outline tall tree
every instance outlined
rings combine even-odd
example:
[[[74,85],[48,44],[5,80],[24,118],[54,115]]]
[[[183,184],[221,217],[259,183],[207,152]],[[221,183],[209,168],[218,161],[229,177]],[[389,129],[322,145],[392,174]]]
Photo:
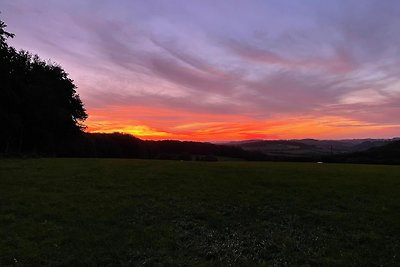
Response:
[[[84,127],[83,123],[87,116],[84,106],[76,90],[76,86],[61,66],[50,62],[46,62],[26,51],[18,51],[7,44],[7,39],[14,36],[5,30],[5,23],[0,21],[0,107],[0,120],[2,130],[0,134],[0,153],[24,153],[57,154],[71,144],[71,140],[79,136]]]

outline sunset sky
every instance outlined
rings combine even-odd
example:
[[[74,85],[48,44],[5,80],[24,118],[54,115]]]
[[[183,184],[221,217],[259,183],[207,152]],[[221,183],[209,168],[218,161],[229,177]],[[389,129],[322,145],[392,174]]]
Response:
[[[0,0],[0,19],[6,22],[8,31],[17,34],[9,43],[18,49],[28,50],[61,65],[74,81],[88,112],[87,130],[93,132],[127,132],[144,139],[169,139],[211,141],[255,139],[282,139],[305,138],[333,139],[352,138],[384,138],[400,136],[400,0],[345,0],[341,1],[301,0],[219,1],[215,0],[183,1],[172,0],[112,1]]]

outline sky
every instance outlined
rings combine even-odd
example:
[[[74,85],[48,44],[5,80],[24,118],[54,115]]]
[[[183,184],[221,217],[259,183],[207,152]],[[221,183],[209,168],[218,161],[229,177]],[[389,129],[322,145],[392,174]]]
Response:
[[[89,132],[126,132],[143,139],[171,139],[205,141],[220,141],[254,139],[294,139],[307,138],[330,139],[367,138],[390,138],[400,135],[400,0],[334,0],[330,1],[310,0],[237,0],[159,1],[147,0],[139,1],[71,0],[67,1],[45,0],[0,0],[0,19],[6,22],[8,31],[17,35],[8,43],[18,49],[27,50],[62,66],[77,85],[77,91],[86,107],[89,117],[85,123]]]

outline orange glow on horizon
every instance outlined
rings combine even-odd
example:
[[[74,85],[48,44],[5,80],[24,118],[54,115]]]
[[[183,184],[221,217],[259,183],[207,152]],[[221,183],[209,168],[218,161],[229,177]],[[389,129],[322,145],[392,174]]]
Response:
[[[328,139],[357,138],[364,138],[383,133],[389,135],[399,130],[400,125],[375,125],[336,116],[310,117],[297,117],[275,118],[263,120],[240,115],[212,114],[200,114],[179,110],[142,107],[114,107],[103,109],[94,109],[89,112],[89,118],[86,123],[88,132],[102,132],[107,133],[118,132],[127,133],[142,139],[155,140],[162,140],[166,139],[175,140],[210,141],[223,141],[257,139],[298,139],[305,138]]]

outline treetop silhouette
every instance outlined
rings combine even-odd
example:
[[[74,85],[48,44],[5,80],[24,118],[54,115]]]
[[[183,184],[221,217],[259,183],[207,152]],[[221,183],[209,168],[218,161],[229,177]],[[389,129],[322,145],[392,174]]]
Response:
[[[3,129],[0,133],[0,153],[36,153],[57,154],[61,147],[80,134],[84,127],[83,123],[87,117],[87,113],[79,96],[76,91],[76,86],[60,65],[45,61],[26,51],[18,51],[7,44],[7,39],[15,35],[5,30],[6,24],[0,20],[0,105],[0,121]]]

